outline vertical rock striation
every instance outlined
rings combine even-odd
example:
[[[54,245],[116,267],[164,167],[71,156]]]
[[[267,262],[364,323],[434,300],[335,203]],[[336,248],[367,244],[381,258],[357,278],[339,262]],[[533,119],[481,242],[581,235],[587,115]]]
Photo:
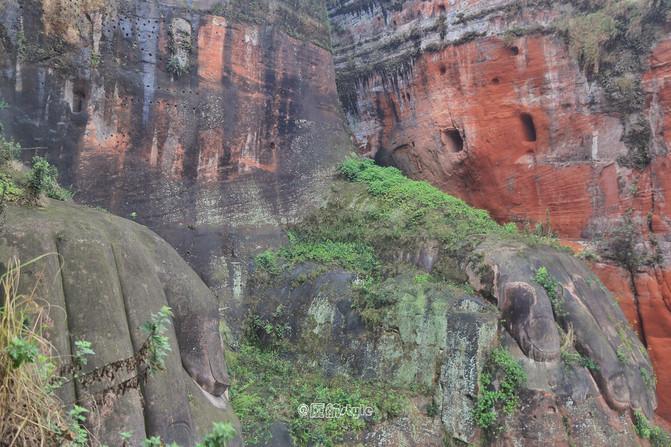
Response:
[[[278,234],[277,227],[319,200],[326,182],[320,181],[347,150],[348,139],[339,110],[325,8],[321,1],[193,1],[109,2],[69,0],[7,1],[0,16],[1,68],[0,96],[11,106],[0,115],[6,131],[23,145],[25,159],[42,154],[59,167],[64,185],[72,185],[78,201],[104,207],[121,216],[135,216],[170,241],[219,293],[240,292],[244,273],[242,251],[258,244]]]

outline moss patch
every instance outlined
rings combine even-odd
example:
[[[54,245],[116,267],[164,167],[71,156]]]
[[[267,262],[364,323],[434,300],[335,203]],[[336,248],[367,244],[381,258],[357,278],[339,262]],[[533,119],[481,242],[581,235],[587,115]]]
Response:
[[[295,442],[300,446],[311,445],[333,446],[350,433],[362,430],[374,423],[403,414],[407,406],[406,397],[399,391],[380,383],[362,381],[343,376],[339,376],[327,379],[322,373],[304,363],[294,362],[280,352],[265,350],[250,344],[243,344],[237,353],[227,352],[227,362],[231,376],[231,387],[230,392],[232,405],[242,424],[244,439],[248,445],[262,445],[270,439],[270,425],[278,420],[288,424]],[[304,405],[319,404],[332,404],[334,409],[355,408],[371,408],[371,414],[363,416],[350,414],[332,418],[308,417],[303,414]],[[320,411],[318,407],[313,406],[313,411]]]

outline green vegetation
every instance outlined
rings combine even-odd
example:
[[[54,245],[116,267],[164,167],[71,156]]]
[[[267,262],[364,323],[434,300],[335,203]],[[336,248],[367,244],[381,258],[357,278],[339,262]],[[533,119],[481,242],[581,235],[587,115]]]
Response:
[[[166,70],[176,78],[179,78],[188,73],[190,70],[189,66],[182,62],[181,58],[176,55],[172,55],[169,59],[166,65]]]
[[[279,305],[269,319],[264,319],[257,315],[249,315],[245,323],[245,337],[250,342],[260,346],[273,347],[280,346],[285,339],[291,332],[291,327],[286,321],[284,313],[284,307]]]
[[[146,358],[142,360],[146,363],[149,373],[164,369],[165,359],[171,349],[168,337],[165,334],[171,318],[173,316],[172,311],[169,307],[163,306],[159,311],[151,316],[150,320],[144,323],[141,327],[143,331],[148,335],[144,345],[146,348]]]
[[[566,366],[578,366],[586,368],[593,372],[599,370],[598,364],[592,359],[579,353],[575,347],[575,336],[572,325],[569,323],[567,331],[564,331],[560,326],[558,329],[561,335],[562,341],[560,348],[560,355],[561,359]]]
[[[345,269],[363,273],[371,273],[377,268],[377,261],[371,248],[362,244],[343,242],[335,242],[327,240],[322,242],[294,242],[276,251],[267,251],[256,257],[256,262],[259,267],[274,275],[278,274],[281,270],[281,266],[288,267],[307,262],[312,262],[328,266],[337,266]]]
[[[267,251],[256,257],[257,282],[269,281],[301,264],[309,263],[317,265],[291,284],[295,287],[325,271],[339,268],[356,273],[358,279],[355,283],[355,305],[368,324],[376,325],[384,319],[385,309],[395,304],[398,297],[398,284],[392,279],[402,274],[408,275],[409,283],[416,283],[417,290],[407,292],[411,294],[431,294],[432,289],[463,287],[467,279],[459,265],[470,261],[475,247],[486,238],[497,238],[534,244],[552,242],[548,232],[521,234],[514,224],[498,225],[485,211],[473,208],[461,200],[445,193],[425,182],[410,180],[396,168],[376,166],[373,161],[353,156],[346,159],[339,168],[340,177],[346,181],[336,183],[337,190],[325,207],[308,216],[300,223],[291,227],[288,233],[288,244],[280,249]],[[435,249],[437,262],[433,265],[430,276],[416,267],[415,252],[428,244]]]
[[[58,184],[58,170],[42,157],[33,157],[31,170],[26,172],[24,168],[17,162],[21,152],[21,146],[16,142],[5,137],[0,124],[0,215],[3,210],[6,202],[17,202],[36,203],[43,195],[58,200],[68,200],[72,199],[72,193]]]
[[[32,161],[32,168],[29,175],[27,183],[27,190],[29,195],[33,200],[37,200],[43,195],[53,199],[65,201],[72,198],[72,193],[59,185],[57,180],[58,176],[58,170],[45,159],[43,157],[35,156]]]
[[[620,343],[616,350],[616,355],[619,361],[626,363],[629,358],[633,355],[634,346],[632,343],[631,339],[627,333],[625,323],[621,322],[617,325],[616,329]]]
[[[649,389],[654,390],[656,385],[656,377],[653,371],[644,366],[640,366],[640,371],[641,377],[643,381]]]
[[[197,445],[197,447],[226,447],[236,436],[236,430],[230,423],[218,422],[213,424],[211,431],[204,437],[202,442]]]
[[[64,444],[71,447],[85,447],[88,445],[89,437],[89,433],[84,426],[87,416],[86,416],[89,412],[87,409],[75,404],[68,413],[68,430],[67,437],[69,437],[69,441]],[[64,437],[66,433],[59,433],[59,436]]]
[[[517,409],[519,405],[518,393],[527,380],[526,374],[519,362],[515,360],[509,352],[503,348],[496,348],[491,353],[484,370],[480,377],[480,387],[473,414],[476,424],[490,433],[495,433],[501,429],[500,422],[503,415],[513,414]]]
[[[636,117],[643,107],[645,97],[641,84],[641,75],[646,68],[649,53],[666,19],[671,4],[670,0],[584,0],[571,2],[578,8],[575,14],[569,18],[560,20],[556,25],[556,29],[565,36],[572,56],[576,58],[588,76],[595,78],[604,89],[609,106],[614,110],[624,114],[623,122],[627,130],[623,139],[628,149],[628,153],[618,158],[619,165],[641,170],[652,161],[650,123],[644,118],[640,118],[638,123],[630,125],[626,114]]]
[[[576,58],[584,69],[591,72],[598,73],[602,57],[603,46],[612,38],[616,36],[617,28],[616,20],[610,15],[602,11],[598,11],[593,13],[585,15],[579,15],[568,19],[566,26],[566,30],[568,34],[572,56]]]
[[[90,62],[91,68],[97,68],[100,64],[102,60],[101,55],[98,53],[92,52],[90,58]]]
[[[270,436],[269,428],[274,421],[282,421],[288,424],[295,442],[300,446],[313,445],[332,446],[343,439],[346,434],[365,428],[368,424],[403,414],[407,403],[403,394],[384,385],[341,376],[326,378],[321,371],[304,363],[294,361],[277,351],[264,349],[254,344],[243,343],[237,353],[227,352],[227,363],[231,377],[231,403],[242,424],[244,438],[249,445],[263,444]],[[337,408],[372,408],[372,415],[361,417],[357,414],[348,414],[332,418],[311,418],[303,415],[301,407],[312,404],[331,403]]]
[[[62,445],[58,440],[61,431],[65,431],[68,425],[66,415],[59,400],[49,390],[49,383],[54,370],[54,362],[49,353],[49,344],[44,337],[42,329],[47,314],[36,304],[36,296],[22,294],[18,292],[21,265],[15,260],[7,265],[7,272],[0,277],[0,301],[2,305],[0,309],[0,407],[3,411],[3,416],[0,420],[0,440],[14,440],[16,445]],[[42,427],[54,427],[47,431]]]
[[[671,446],[671,436],[661,428],[652,424],[640,410],[634,410],[634,424],[639,437],[649,440],[652,447],[667,447]]]
[[[74,363],[80,367],[86,366],[88,363],[88,356],[96,355],[92,348],[91,342],[84,340],[78,340],[74,342],[75,348],[75,352],[73,358]]]
[[[595,361],[588,357],[586,357],[577,352],[573,351],[567,351],[561,350],[561,358],[563,362],[567,365],[572,366],[580,366],[588,369],[592,371],[596,371],[599,369],[598,365]]]
[[[21,151],[21,146],[17,143],[12,140],[8,140],[2,133],[2,129],[0,126],[0,167],[4,166],[12,160],[18,159]]]
[[[629,127],[628,131],[624,137],[623,140],[628,149],[628,153],[617,158],[618,164],[634,169],[642,169],[649,165],[652,159],[652,156],[649,150],[649,145],[652,135],[649,122],[643,118],[639,118],[637,122]]]
[[[671,4],[666,0],[584,0],[577,3],[577,13],[571,17],[560,21],[556,27],[566,35],[572,55],[577,58],[587,72],[597,74],[603,65],[613,66],[620,62],[617,58],[629,50],[637,50],[642,53],[650,49],[655,33],[654,27],[664,22],[666,11]]]
[[[215,422],[211,430],[196,447],[227,447],[232,440],[235,439],[237,433],[233,425],[227,422]],[[175,442],[168,444],[164,443],[160,436],[152,436],[142,441],[142,447],[181,447]],[[120,432],[119,435],[122,439],[123,443],[122,447],[131,447],[132,432]]]
[[[9,412],[0,419],[0,440],[12,439],[19,445],[59,445],[73,447],[88,446],[90,435],[84,425],[90,410],[75,403],[69,410],[54,393],[64,384],[76,379],[82,390],[89,390],[104,378],[113,378],[116,372],[123,368],[128,371],[136,371],[136,375],[94,393],[88,392],[79,399],[88,402],[89,397],[99,404],[100,398],[110,392],[117,396],[142,385],[148,376],[164,368],[164,360],[170,349],[168,338],[164,335],[172,311],[166,306],[155,314],[142,326],[148,336],[139,351],[129,358],[109,363],[91,371],[83,372],[82,368],[88,363],[87,357],[95,354],[90,342],[83,340],[74,341],[74,354],[70,360],[56,356],[51,345],[43,336],[43,331],[49,321],[46,312],[34,294],[38,287],[33,288],[30,295],[21,294],[18,290],[21,268],[41,260],[45,255],[21,265],[16,259],[9,262],[7,272],[0,276],[0,302],[4,303],[0,309],[0,408]],[[230,431],[216,426],[207,446],[224,445],[213,443],[219,439],[225,439],[230,436]]]
[[[604,257],[612,260],[629,271],[634,272],[643,264],[649,262],[647,258],[647,253],[638,247],[640,232],[632,217],[632,210],[628,210],[624,215],[619,223],[608,230],[601,239],[598,245],[598,249]]]
[[[542,266],[535,272],[534,280],[545,289],[551,304],[554,314],[557,319],[567,316],[567,312],[564,306],[563,296],[563,291],[561,286],[557,280],[550,274],[546,267]]]

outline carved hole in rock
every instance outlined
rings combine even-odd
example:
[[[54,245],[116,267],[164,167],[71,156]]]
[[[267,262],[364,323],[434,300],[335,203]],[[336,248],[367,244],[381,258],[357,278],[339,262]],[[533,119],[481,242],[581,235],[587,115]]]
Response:
[[[446,74],[447,68],[445,64],[441,64],[439,68],[440,72],[442,75]]]
[[[445,148],[450,152],[455,153],[461,152],[464,146],[464,142],[461,133],[458,129],[452,128],[443,130],[441,139]]]
[[[76,88],[73,90],[73,94],[72,113],[79,113],[83,111],[85,107],[86,97],[85,91],[81,88]]]
[[[518,55],[519,53],[519,48],[517,46],[514,46],[510,47],[510,52],[514,55]]]
[[[500,83],[500,79],[498,77],[494,77],[496,78],[493,78],[491,82],[492,82],[492,84],[498,85]]]
[[[522,126],[522,130],[524,135],[525,141],[532,142],[536,141],[537,137],[535,125],[532,116],[528,113],[520,113],[520,121]]]
[[[443,13],[447,10],[446,9],[445,5],[441,4],[440,6],[439,4],[439,10],[442,14]]]

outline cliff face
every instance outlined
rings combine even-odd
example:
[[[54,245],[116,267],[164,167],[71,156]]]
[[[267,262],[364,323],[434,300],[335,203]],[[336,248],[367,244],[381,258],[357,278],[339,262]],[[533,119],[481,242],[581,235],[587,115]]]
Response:
[[[10,106],[1,115],[7,133],[23,144],[25,160],[38,153],[58,166],[63,184],[73,186],[78,201],[104,207],[121,216],[135,216],[170,241],[220,293],[239,289],[243,283],[242,250],[257,243],[241,244],[241,239],[268,241],[277,233],[277,226],[319,199],[326,182],[320,181],[346,150],[348,140],[339,111],[325,10],[321,1],[206,1],[114,2],[45,0],[4,2],[0,23],[2,77],[0,95]]]
[[[586,245],[587,258],[594,252],[602,256],[593,268],[616,295],[650,352],[658,376],[659,415],[671,421],[671,375],[668,367],[671,320],[669,217],[670,190],[667,181],[669,133],[671,35],[663,22],[646,24],[654,35],[638,39],[649,44],[634,51],[624,44],[600,42],[601,47],[612,50],[603,63],[586,68],[585,53],[577,56],[570,43],[575,29],[561,21],[587,13],[568,2],[533,2],[521,8],[511,1],[410,1],[332,2],[329,12],[333,26],[333,40],[340,96],[362,153],[370,153],[379,163],[397,166],[411,177],[425,179],[479,207],[487,209],[497,220],[550,227],[562,237]]]

